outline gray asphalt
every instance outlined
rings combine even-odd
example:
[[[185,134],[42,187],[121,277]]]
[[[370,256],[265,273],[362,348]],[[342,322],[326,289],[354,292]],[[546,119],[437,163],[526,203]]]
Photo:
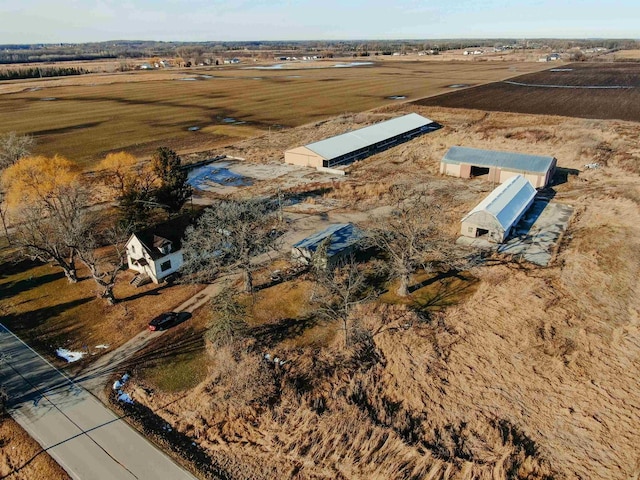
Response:
[[[26,345],[0,323],[0,383],[9,395],[9,414],[75,479],[91,480],[130,479],[184,479],[195,480],[195,477],[180,467],[84,389],[69,379]]]

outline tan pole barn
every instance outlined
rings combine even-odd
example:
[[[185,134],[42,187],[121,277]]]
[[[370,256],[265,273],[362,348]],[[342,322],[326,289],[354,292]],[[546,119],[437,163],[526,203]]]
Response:
[[[502,183],[517,175],[522,175],[536,188],[544,188],[552,181],[557,161],[554,157],[523,154],[455,146],[450,148],[441,161],[440,173],[463,178],[468,178],[486,175],[486,179],[495,183]]]
[[[365,158],[439,128],[440,124],[414,113],[382,122],[323,140],[285,151],[285,162],[296,165],[328,169],[338,166],[347,165],[357,160]]]

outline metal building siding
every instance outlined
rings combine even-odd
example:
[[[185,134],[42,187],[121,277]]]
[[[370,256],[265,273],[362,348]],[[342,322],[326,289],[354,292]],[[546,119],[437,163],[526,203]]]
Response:
[[[534,199],[536,194],[536,190],[527,179],[520,175],[511,178],[496,188],[468,214],[463,218],[462,222],[472,222],[475,216],[483,217],[477,214],[486,212],[497,220],[502,230],[506,235],[514,224],[518,221],[530,206]]]
[[[469,164],[484,167],[495,167],[505,170],[510,170],[520,172],[527,172],[541,174],[545,175],[554,168],[556,162],[554,157],[533,155],[508,152],[487,150],[457,146],[452,146],[442,159],[442,163],[449,164]]]
[[[373,146],[379,143],[387,141],[417,129],[420,129],[433,123],[433,121],[418,114],[413,113],[407,115],[349,132],[317,142],[306,145],[307,148],[328,160],[347,155],[353,152]]]

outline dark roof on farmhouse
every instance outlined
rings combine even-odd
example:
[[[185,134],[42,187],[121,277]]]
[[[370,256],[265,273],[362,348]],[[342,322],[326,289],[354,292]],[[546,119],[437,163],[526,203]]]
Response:
[[[322,231],[314,234],[293,245],[293,248],[304,249],[314,252],[322,243],[327,237],[331,237],[331,241],[327,249],[327,257],[333,256],[353,245],[363,238],[363,233],[358,227],[351,223],[344,224],[334,224]]]
[[[166,256],[158,249],[171,242],[172,246],[171,251],[174,252],[180,250],[182,246],[181,244],[182,238],[187,227],[191,224],[191,220],[186,216],[181,216],[166,222],[161,223],[140,231],[134,232],[135,235],[145,247],[154,260]]]
[[[541,156],[517,153],[453,146],[449,150],[442,159],[442,162],[452,164],[469,164],[477,166],[490,167],[498,167],[504,170],[510,170],[520,172],[525,172],[546,173],[554,164],[555,158],[550,156]]]
[[[416,113],[413,113],[385,121],[313,143],[304,146],[325,159],[331,159],[345,155],[357,150],[368,147],[419,128],[425,127],[433,123],[433,121]]]

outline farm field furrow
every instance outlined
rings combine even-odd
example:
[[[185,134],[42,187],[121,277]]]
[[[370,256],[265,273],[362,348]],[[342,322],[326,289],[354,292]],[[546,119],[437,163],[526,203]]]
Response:
[[[37,153],[48,155],[63,154],[88,169],[108,152],[125,149],[140,156],[147,156],[158,146],[165,145],[180,151],[204,150],[228,144],[257,134],[271,127],[293,127],[347,112],[358,112],[399,102],[388,97],[399,96],[411,100],[450,91],[452,85],[475,85],[513,77],[519,73],[536,71],[544,66],[533,63],[485,62],[481,63],[425,62],[380,63],[349,68],[332,68],[334,62],[323,68],[289,68],[278,70],[262,70],[246,68],[226,69],[171,70],[150,73],[105,75],[101,74],[55,80],[15,81],[0,85],[0,110],[10,113],[0,127],[0,133],[12,131],[36,136]]]
[[[613,119],[635,121],[640,121],[640,64],[622,63],[593,63],[591,64],[571,64],[513,78],[509,83],[502,81],[483,85],[474,88],[419,100],[414,103],[425,106],[435,106],[521,113],[553,115],[595,119]]]

